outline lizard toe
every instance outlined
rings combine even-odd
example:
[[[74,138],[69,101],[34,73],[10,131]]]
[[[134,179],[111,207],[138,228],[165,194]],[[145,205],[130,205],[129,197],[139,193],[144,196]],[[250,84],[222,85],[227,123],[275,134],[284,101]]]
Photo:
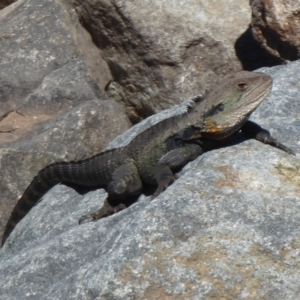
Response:
[[[94,218],[94,214],[92,213],[93,214],[88,214],[84,215],[79,219],[78,223],[79,225],[87,223],[95,220]]]

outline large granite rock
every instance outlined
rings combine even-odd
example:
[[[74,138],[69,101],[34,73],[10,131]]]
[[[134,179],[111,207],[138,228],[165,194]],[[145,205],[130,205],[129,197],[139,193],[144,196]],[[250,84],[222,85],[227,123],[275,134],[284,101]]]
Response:
[[[274,87],[272,93],[253,114],[252,119],[258,122],[296,152],[296,157],[253,140],[245,141],[242,135],[235,138],[233,145],[206,153],[184,168],[179,179],[153,202],[144,197],[127,209],[108,218],[78,226],[78,220],[80,216],[99,207],[107,195],[101,189],[82,196],[71,189],[61,185],[55,187],[44,198],[20,223],[13,232],[0,252],[0,299],[206,299],[295,299],[299,298],[300,262],[299,250],[300,198],[299,162],[300,144],[300,104],[299,100],[300,60],[286,66],[263,70],[274,77]]]
[[[250,8],[247,0],[219,1],[217,5],[213,2],[189,0],[183,3],[175,1],[115,1],[93,0],[89,1],[73,0],[52,1],[48,0],[19,0],[0,11],[0,99],[1,103],[0,116],[15,108],[30,115],[44,113],[51,116],[59,111],[65,111],[84,101],[91,100],[94,93],[100,98],[108,96],[125,104],[127,113],[132,122],[136,122],[153,113],[178,103],[181,99],[194,94],[208,87],[224,74],[241,69],[241,64],[235,55],[234,42],[247,28],[250,21]],[[78,18],[87,30],[83,29]]]
[[[241,64],[235,54],[234,44],[237,38],[247,29],[250,22],[250,8],[247,0],[213,1],[198,0],[176,1],[149,0],[145,1],[121,0],[75,0],[74,5],[81,22],[91,35],[95,44],[102,50],[103,58],[107,61],[113,80],[107,85],[106,90],[110,96],[126,103],[127,107],[132,107],[131,120],[139,116],[143,117],[180,102],[180,100],[197,93],[212,84],[227,73],[233,72],[241,69]]]
[[[275,56],[279,58],[283,61],[292,61],[300,58],[300,21],[299,16],[300,12],[299,1],[287,0],[283,1],[279,0],[251,0],[252,16],[252,29],[255,37],[265,49]]]
[[[44,113],[51,115],[56,115],[60,112],[64,112],[88,100],[92,100],[96,97],[105,98],[104,86],[109,79],[109,74],[101,87],[96,77],[92,77],[88,64],[85,60],[85,52],[82,41],[85,37],[85,48],[92,44],[91,39],[84,35],[82,30],[79,39],[78,22],[72,9],[64,2],[44,0],[20,0],[0,11],[0,90],[1,100],[0,116],[12,109],[17,109],[25,114]],[[105,73],[104,66],[100,71]]]

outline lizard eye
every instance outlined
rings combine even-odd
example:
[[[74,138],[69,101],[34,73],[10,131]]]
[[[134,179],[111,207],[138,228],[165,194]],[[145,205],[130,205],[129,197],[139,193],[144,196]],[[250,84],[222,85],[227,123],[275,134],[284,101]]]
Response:
[[[244,82],[240,82],[237,84],[237,88],[242,91],[246,90],[248,88],[248,84]]]

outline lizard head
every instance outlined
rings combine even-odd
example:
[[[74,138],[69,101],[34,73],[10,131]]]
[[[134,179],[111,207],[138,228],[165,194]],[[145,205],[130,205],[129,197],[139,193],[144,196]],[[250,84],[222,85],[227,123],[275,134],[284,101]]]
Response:
[[[217,88],[210,93],[205,101],[205,111],[203,129],[201,136],[219,140],[230,136],[238,131],[247,120],[251,114],[267,96],[271,90],[272,86],[272,79],[268,74],[242,71],[226,77],[221,82]]]

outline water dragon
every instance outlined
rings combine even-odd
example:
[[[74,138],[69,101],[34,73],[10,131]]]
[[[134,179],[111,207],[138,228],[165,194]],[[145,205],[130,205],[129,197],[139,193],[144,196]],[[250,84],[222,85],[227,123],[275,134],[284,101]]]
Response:
[[[78,222],[96,220],[108,216],[124,208],[124,203],[127,198],[140,195],[145,185],[158,186],[151,198],[156,197],[175,181],[175,171],[196,158],[204,152],[214,148],[231,136],[241,130],[248,136],[292,154],[294,152],[272,137],[270,133],[248,119],[251,114],[272,90],[272,78],[264,73],[243,71],[227,76],[209,93],[204,97],[198,95],[183,102],[178,109],[170,110],[169,115],[158,122],[153,124],[140,132],[125,145],[104,151],[90,158],[79,161],[53,163],[41,170],[33,180],[17,203],[11,214],[5,229],[2,241],[2,246],[17,224],[40,199],[49,190],[58,183],[73,183],[90,187],[102,187],[107,191],[108,196],[103,205],[97,212],[83,216]]]

